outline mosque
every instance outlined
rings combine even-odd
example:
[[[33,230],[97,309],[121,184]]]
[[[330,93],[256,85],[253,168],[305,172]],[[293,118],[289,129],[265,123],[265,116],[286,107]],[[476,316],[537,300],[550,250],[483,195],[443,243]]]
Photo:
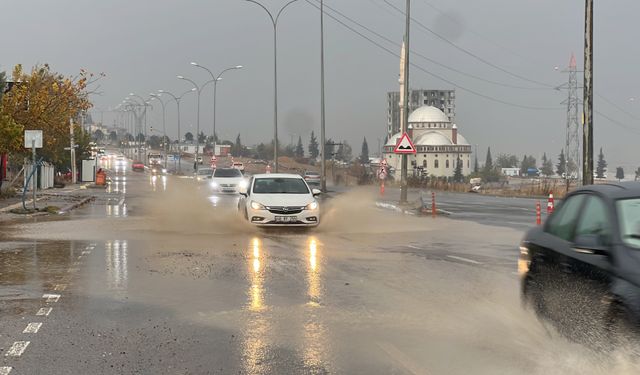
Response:
[[[408,155],[408,166],[409,174],[443,177],[453,177],[456,167],[456,162],[459,158],[462,163],[462,174],[466,176],[471,173],[471,146],[458,130],[456,124],[452,124],[448,116],[441,110],[433,106],[425,105],[414,110],[410,115],[408,121],[408,134],[416,149],[417,153]],[[383,155],[389,166],[396,170],[395,178],[399,180],[402,155],[394,154],[394,149],[402,134],[398,133],[392,136],[384,146]]]

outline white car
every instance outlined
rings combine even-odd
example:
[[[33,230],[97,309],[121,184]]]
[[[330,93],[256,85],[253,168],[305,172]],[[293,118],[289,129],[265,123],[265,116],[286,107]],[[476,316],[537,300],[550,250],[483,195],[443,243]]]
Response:
[[[213,168],[210,168],[207,167],[203,168],[199,168],[196,173],[195,175],[195,179],[199,182],[205,181],[212,178],[213,172],[214,172]]]
[[[222,193],[238,193],[240,188],[247,189],[247,182],[240,170],[233,168],[217,168],[213,173],[212,180],[210,184],[214,191]]]
[[[242,196],[238,205],[239,212],[251,223],[258,226],[286,226],[315,227],[320,223],[320,208],[316,198],[322,192],[317,189],[310,189],[303,177],[295,174],[256,174],[250,180],[247,188],[241,188],[239,192]]]

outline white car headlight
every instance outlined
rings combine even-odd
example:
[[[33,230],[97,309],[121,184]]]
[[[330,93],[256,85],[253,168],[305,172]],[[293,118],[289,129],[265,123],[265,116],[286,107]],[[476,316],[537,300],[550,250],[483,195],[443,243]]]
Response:
[[[219,187],[218,183],[214,181],[213,180],[210,184],[211,187],[215,189]]]
[[[306,210],[315,210],[317,209],[319,205],[318,205],[317,201],[315,201],[310,203],[306,206],[305,207]]]
[[[248,186],[248,182],[245,180],[243,180],[239,182],[238,186],[242,189],[246,189]]]
[[[251,208],[257,210],[264,210],[266,209],[265,206],[260,203],[253,201],[251,203]]]

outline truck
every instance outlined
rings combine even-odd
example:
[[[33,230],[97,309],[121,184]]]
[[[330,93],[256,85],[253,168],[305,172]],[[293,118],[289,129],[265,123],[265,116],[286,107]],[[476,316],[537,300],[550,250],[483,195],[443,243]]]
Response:
[[[162,154],[156,153],[151,153],[149,154],[148,155],[148,163],[150,166],[163,164],[164,160],[164,158]]]

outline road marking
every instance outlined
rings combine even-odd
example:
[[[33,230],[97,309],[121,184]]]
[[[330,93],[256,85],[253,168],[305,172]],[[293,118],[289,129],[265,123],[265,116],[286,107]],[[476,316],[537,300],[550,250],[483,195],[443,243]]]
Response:
[[[67,285],[65,284],[56,284],[54,288],[55,291],[64,291],[67,287]]]
[[[412,245],[408,245],[406,246],[413,249],[422,250],[423,250],[423,248],[416,246]]]
[[[16,341],[7,352],[5,355],[6,356],[18,357],[22,355],[31,342],[27,341]]]
[[[23,333],[37,333],[41,327],[43,323],[38,323],[32,322],[27,325],[27,326],[23,331]]]
[[[0,368],[0,375],[9,375],[11,373],[12,369],[12,367],[8,367],[5,366],[1,367]]]
[[[36,314],[36,316],[49,316],[52,310],[52,308],[40,308]]]
[[[42,298],[46,298],[46,302],[58,302],[58,301],[61,296],[58,294],[44,294]]]
[[[78,268],[76,267],[71,267],[73,268],[69,268],[67,272],[68,273],[72,273],[78,270]]]
[[[85,251],[87,250],[83,251],[82,250],[82,255],[87,255],[91,253],[91,251]]]
[[[447,257],[458,260],[474,264],[481,264],[483,263],[474,260],[462,257],[455,256],[451,255],[447,255]]]
[[[412,374],[417,375],[428,375],[430,374],[426,369],[422,368],[413,361],[392,344],[380,342],[376,344],[391,358],[402,366]]]

